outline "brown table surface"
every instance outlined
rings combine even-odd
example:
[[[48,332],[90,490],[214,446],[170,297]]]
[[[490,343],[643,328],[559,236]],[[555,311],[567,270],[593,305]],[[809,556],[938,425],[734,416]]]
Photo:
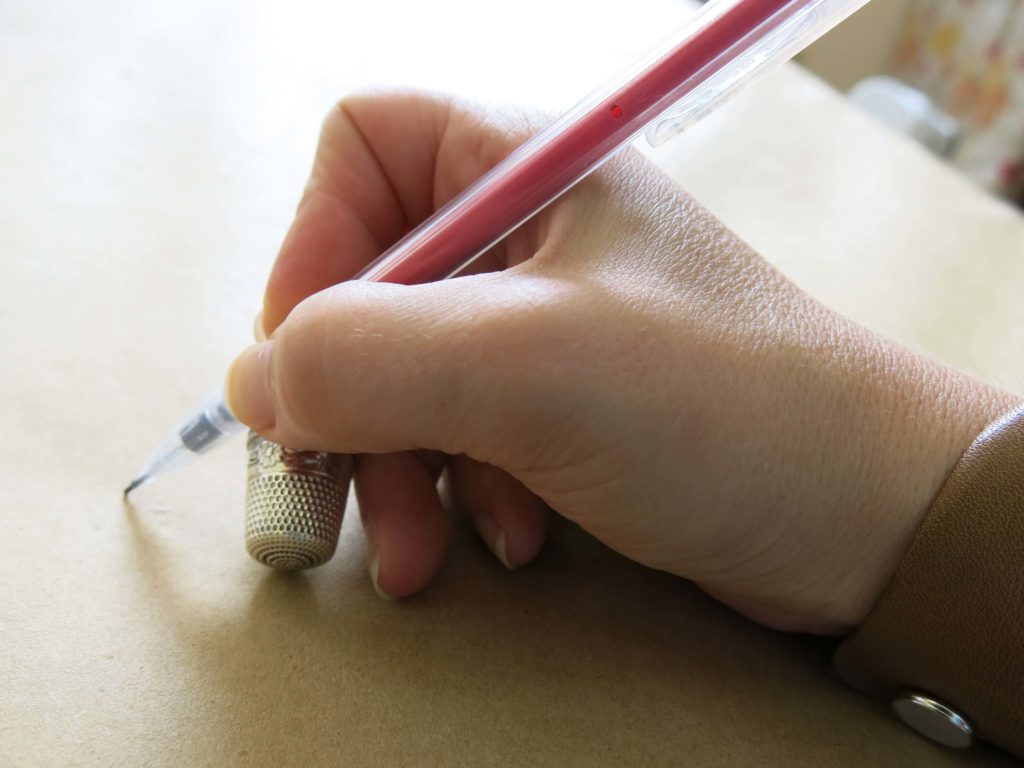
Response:
[[[121,507],[120,490],[158,439],[221,375],[229,359],[247,342],[265,276],[302,184],[321,117],[334,97],[374,79],[448,86],[474,95],[559,106],[651,44],[687,12],[668,0],[607,3],[522,1],[510,7],[457,2],[379,4],[213,1],[0,2],[0,400],[0,766],[458,765],[934,766],[1011,764],[990,750],[948,753],[908,732],[879,704],[852,693],[829,674],[830,641],[769,632],[723,609],[682,580],[629,563],[568,524],[556,522],[547,548],[533,566],[508,574],[470,533],[458,532],[442,574],[422,595],[399,603],[379,600],[366,577],[358,516],[350,509],[335,559],[322,569],[292,576],[266,571],[240,547],[244,456],[239,443],[171,480],[143,489],[134,508]],[[958,366],[1020,392],[1024,378],[1024,222],[1015,211],[991,199],[916,148],[871,123],[817,81],[791,66],[653,156],[672,175],[803,286],[842,311]],[[556,47],[571,32],[580,53],[570,61]]]

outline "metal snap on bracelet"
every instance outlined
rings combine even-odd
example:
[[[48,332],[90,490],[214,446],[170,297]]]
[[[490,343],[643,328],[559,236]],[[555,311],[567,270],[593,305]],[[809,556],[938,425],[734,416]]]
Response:
[[[892,702],[892,707],[899,718],[908,726],[929,739],[949,747],[962,748],[970,747],[973,741],[973,728],[964,716],[942,702],[923,694],[911,692],[907,692]]]

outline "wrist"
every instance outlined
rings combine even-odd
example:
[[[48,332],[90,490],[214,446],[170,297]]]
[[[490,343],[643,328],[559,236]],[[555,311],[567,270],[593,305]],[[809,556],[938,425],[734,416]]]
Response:
[[[1020,399],[886,340],[877,338],[871,345],[873,362],[863,369],[868,372],[861,384],[867,402],[873,402],[876,413],[890,413],[888,423],[881,419],[873,438],[865,444],[866,466],[873,468],[874,478],[859,510],[849,511],[860,515],[865,527],[853,539],[850,575],[840,582],[824,619],[837,631],[849,631],[863,622],[892,577],[952,468],[986,426]]]

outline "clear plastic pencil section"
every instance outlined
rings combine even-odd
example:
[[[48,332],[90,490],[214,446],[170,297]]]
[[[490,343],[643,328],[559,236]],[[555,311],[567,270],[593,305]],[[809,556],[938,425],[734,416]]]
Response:
[[[408,284],[424,283],[450,277],[597,168],[646,131],[648,141],[656,146],[701,119],[742,89],[777,67],[866,4],[869,0],[710,0],[687,24],[640,61],[570,109],[366,267],[353,279]],[[175,430],[129,489],[189,461],[240,429],[222,399],[206,407],[208,413],[223,415],[225,419],[209,418],[210,433],[193,448],[186,438],[194,418]]]

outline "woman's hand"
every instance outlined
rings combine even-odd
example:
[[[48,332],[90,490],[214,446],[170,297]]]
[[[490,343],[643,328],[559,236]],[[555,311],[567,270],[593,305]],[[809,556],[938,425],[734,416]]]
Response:
[[[627,153],[584,181],[476,263],[473,274],[419,287],[344,281],[527,139],[540,125],[522,114],[485,112],[453,101],[414,93],[347,98],[327,117],[312,174],[268,284],[261,325],[270,338],[242,353],[229,376],[229,403],[239,418],[269,438],[292,447],[358,454],[355,482],[369,542],[370,569],[378,591],[393,597],[421,590],[441,565],[450,523],[438,497],[437,477],[446,465],[455,503],[503,563],[514,568],[530,561],[542,547],[548,505],[631,559],[697,581],[705,590],[759,622],[795,631],[840,632],[860,623],[883,588],[947,473],[977,432],[1014,399],[904,349],[831,312],[802,292],[637,154]]]

